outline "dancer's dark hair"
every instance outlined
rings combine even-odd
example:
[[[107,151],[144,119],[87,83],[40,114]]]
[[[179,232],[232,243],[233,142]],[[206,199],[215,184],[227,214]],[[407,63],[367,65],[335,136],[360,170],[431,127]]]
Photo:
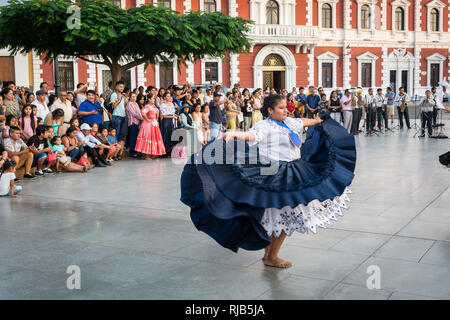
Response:
[[[278,103],[283,100],[283,97],[281,95],[277,94],[270,94],[269,96],[264,99],[264,104],[261,110],[262,114],[264,117],[268,117],[269,116],[269,112],[268,110],[269,108],[273,110]]]

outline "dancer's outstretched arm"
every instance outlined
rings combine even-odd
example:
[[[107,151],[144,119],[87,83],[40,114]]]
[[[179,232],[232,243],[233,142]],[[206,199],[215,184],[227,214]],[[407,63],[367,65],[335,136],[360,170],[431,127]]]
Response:
[[[324,121],[316,114],[314,118],[314,119],[305,118],[301,118],[301,119],[303,122],[304,127],[307,127],[315,125]]]
[[[225,139],[226,142],[230,141],[230,140],[235,138],[239,140],[242,140],[251,141],[255,140],[255,136],[252,133],[248,132],[228,131],[230,132],[223,132],[219,139]]]

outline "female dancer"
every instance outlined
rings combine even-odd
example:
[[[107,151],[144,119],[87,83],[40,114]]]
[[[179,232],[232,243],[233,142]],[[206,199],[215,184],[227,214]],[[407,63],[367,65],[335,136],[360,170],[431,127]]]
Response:
[[[332,220],[336,220],[336,215],[342,215],[341,208],[346,208],[348,187],[354,176],[356,157],[354,138],[341,126],[329,117],[329,113],[322,114],[322,119],[300,119],[287,117],[286,101],[279,95],[271,95],[266,98],[261,112],[268,118],[259,122],[247,132],[227,132],[222,134],[222,138],[210,143],[198,153],[193,155],[190,162],[185,166],[181,179],[181,201],[191,207],[191,218],[195,226],[212,237],[221,245],[235,252],[240,248],[248,250],[259,250],[265,248],[264,263],[268,266],[284,268],[290,267],[291,263],[278,257],[278,253],[285,238],[295,231],[303,233],[310,231],[316,233],[317,226],[324,227]],[[309,128],[305,142],[301,145],[300,136],[304,126]],[[232,139],[245,140],[243,149],[241,143]]]
[[[137,139],[135,150],[142,153],[146,155],[145,160],[153,159],[157,156],[164,155],[166,151],[164,145],[160,130],[159,131],[158,116],[159,111],[155,104],[155,97],[152,93],[148,93],[148,102],[142,110],[141,112],[144,119],[141,123],[141,127]]]

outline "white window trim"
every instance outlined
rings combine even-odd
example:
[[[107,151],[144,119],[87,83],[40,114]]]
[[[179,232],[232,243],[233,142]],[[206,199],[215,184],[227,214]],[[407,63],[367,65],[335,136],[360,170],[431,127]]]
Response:
[[[370,52],[366,52],[366,53],[360,55],[355,58],[358,60],[358,87],[364,88],[367,89],[371,87],[374,88],[376,87],[375,76],[376,65],[376,61],[379,57]],[[371,83],[370,87],[362,87],[362,63],[371,63]]]
[[[74,88],[68,91],[75,91],[76,87],[79,82],[78,69],[78,58],[73,58],[59,55],[58,58],[58,62],[73,62],[74,86]]]
[[[319,29],[326,30],[333,30],[337,28],[336,25],[336,5],[338,1],[339,0],[317,0],[318,6],[318,23]],[[331,5],[332,11],[331,13],[332,17],[332,27],[330,28],[323,28],[322,25],[322,5],[325,5],[323,4],[327,4]]]
[[[221,10],[221,0],[215,0],[216,6],[216,12],[220,12]],[[199,4],[199,11],[204,11],[204,0],[198,0],[200,1]]]
[[[374,11],[375,13],[375,5],[377,4],[377,0],[357,0],[357,11],[358,9],[357,16],[357,27],[359,32],[364,32],[371,31],[374,29],[375,23],[375,19],[374,21],[375,16]],[[363,5],[368,5],[369,9],[369,28],[364,30],[361,26],[361,10]]]
[[[170,0],[171,2],[171,9],[175,11],[176,11],[176,0]],[[159,1],[156,1],[157,5]],[[126,0],[121,0],[124,1]]]
[[[392,22],[391,20],[392,26],[392,31],[398,33],[403,33],[408,32],[409,28],[409,7],[411,3],[405,0],[397,0],[391,3],[392,9],[391,14]],[[405,21],[404,26],[404,30],[399,30],[395,29],[395,11],[398,7],[402,8],[404,11],[404,17]]]
[[[443,10],[446,6],[445,4],[438,0],[435,0],[431,1],[426,4],[427,10],[427,31],[430,33],[441,33],[443,29]],[[431,11],[433,8],[437,9],[439,13],[439,31],[432,31],[431,24]]]
[[[324,88],[325,88],[322,82],[322,64],[325,63],[332,63],[332,73],[333,71],[332,80],[332,88],[336,88],[337,86],[337,62],[339,58],[339,56],[331,52],[326,52],[316,57],[318,61],[318,85]]]
[[[155,68],[155,87],[160,88],[160,63],[156,63],[154,66]],[[172,60],[173,64],[173,84],[177,84],[178,80],[178,63],[177,59],[174,59]]]
[[[222,77],[222,59],[218,58],[203,58],[201,61],[201,82],[202,84],[206,84],[205,64],[205,62],[217,62],[218,64],[218,83],[222,83],[223,82]]]
[[[426,58],[427,62],[427,75],[428,73],[427,80],[427,87],[431,87],[431,64],[439,64],[439,78],[441,82],[443,78],[443,64],[445,60],[446,62],[446,57],[438,53],[434,53]]]
[[[295,25],[295,12],[296,0],[273,0],[278,3],[279,7],[279,23],[271,26],[284,25]],[[254,20],[255,24],[266,25],[266,5],[269,0],[249,0],[250,8],[250,20]]]

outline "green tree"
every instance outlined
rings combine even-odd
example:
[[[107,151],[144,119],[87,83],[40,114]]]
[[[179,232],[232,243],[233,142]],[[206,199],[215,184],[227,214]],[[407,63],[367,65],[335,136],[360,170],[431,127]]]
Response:
[[[182,64],[187,60],[193,61],[206,55],[223,57],[231,53],[245,52],[250,43],[246,35],[250,21],[240,18],[230,17],[221,13],[190,12],[182,15],[168,8],[156,7],[149,4],[135,8],[123,9],[108,0],[78,0],[74,2],[67,0],[11,0],[8,5],[0,7],[0,48],[8,48],[12,54],[26,53],[32,50],[43,55],[47,62],[59,55],[77,57],[86,61],[107,65],[111,70],[113,82],[119,80],[123,72],[142,63],[154,63],[158,61],[166,63],[176,57]]]

